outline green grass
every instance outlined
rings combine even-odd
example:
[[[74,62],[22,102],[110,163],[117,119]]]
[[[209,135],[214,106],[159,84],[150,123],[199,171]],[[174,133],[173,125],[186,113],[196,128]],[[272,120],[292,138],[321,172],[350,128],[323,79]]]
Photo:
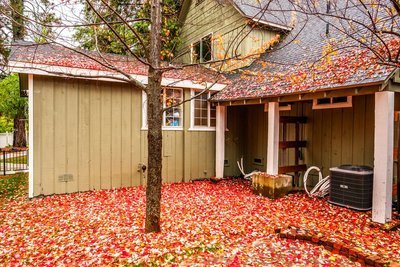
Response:
[[[27,156],[20,156],[18,157],[17,157],[6,159],[6,163],[24,164],[27,164]]]
[[[0,176],[0,203],[9,200],[27,196],[28,180],[28,175],[24,173],[20,173],[22,174],[9,175],[5,176]]]

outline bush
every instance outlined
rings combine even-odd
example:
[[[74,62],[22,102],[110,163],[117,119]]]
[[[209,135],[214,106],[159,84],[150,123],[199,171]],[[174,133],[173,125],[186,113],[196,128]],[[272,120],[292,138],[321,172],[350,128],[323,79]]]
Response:
[[[0,133],[11,132],[13,131],[13,124],[12,120],[2,116],[0,116]]]

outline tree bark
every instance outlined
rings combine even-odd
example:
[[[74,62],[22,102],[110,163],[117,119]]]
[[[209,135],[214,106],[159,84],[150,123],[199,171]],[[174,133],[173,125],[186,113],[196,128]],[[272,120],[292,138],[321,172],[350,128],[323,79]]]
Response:
[[[162,180],[161,176],[162,172],[162,104],[160,100],[162,72],[160,68],[161,36],[161,0],[151,0],[151,20],[150,43],[148,59],[151,66],[149,67],[147,93],[148,101],[148,107],[147,111],[148,121],[148,172],[146,194],[146,212],[145,229],[146,233],[155,232],[160,232],[160,228],[161,194]]]
[[[13,147],[26,147],[26,137],[25,120],[20,118],[14,118],[14,124],[13,143]]]

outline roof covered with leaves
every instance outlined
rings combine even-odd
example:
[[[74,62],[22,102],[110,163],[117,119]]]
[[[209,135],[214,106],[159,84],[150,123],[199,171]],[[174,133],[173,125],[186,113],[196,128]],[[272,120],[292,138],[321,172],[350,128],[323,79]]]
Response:
[[[282,38],[281,42],[264,53],[248,67],[239,70],[229,75],[232,83],[212,98],[216,101],[226,101],[257,98],[261,98],[321,90],[381,83],[388,79],[395,70],[393,66],[382,64],[371,50],[360,45],[336,27],[334,23],[342,23],[330,17],[312,16],[293,12],[291,20],[295,22],[293,30]],[[396,39],[386,42],[389,46],[398,50],[400,46],[400,40]],[[354,16],[362,16],[356,9]]]
[[[117,69],[130,75],[140,75],[147,76],[148,72],[148,66],[135,57],[124,55],[107,54],[66,47],[58,44],[37,44],[25,42],[13,44],[9,59],[10,62],[15,62],[39,65],[48,66],[64,67],[109,72],[115,73]],[[212,70],[199,65],[189,66],[184,66],[175,65],[163,73],[163,78],[171,78],[181,80],[189,80],[197,82],[213,82],[228,83],[224,76]],[[168,67],[168,63],[164,63],[164,67]],[[35,68],[41,68],[37,66]]]

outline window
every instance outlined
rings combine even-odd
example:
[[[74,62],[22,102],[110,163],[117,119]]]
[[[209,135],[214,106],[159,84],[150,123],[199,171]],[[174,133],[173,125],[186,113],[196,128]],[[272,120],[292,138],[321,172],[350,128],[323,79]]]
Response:
[[[206,93],[202,94],[191,101],[192,114],[191,119],[192,129],[211,129],[211,130],[215,129],[216,123],[216,108],[212,106],[208,100],[210,96],[210,91]],[[192,90],[192,96],[201,92],[197,90]]]
[[[183,126],[182,115],[182,105],[178,105],[180,106],[173,107],[164,112],[164,118],[163,126],[170,127],[181,127]],[[183,101],[182,93],[182,89],[163,89],[163,106],[164,108],[173,106]]]
[[[192,45],[192,63],[202,63],[207,62],[212,60],[212,34],[209,34],[201,39],[197,42],[193,44]]]
[[[314,99],[312,108],[315,109],[320,109],[337,108],[341,108],[352,107],[352,97],[350,96],[345,96],[341,97],[336,97],[326,98]]]
[[[183,125],[183,110],[182,105],[177,106],[173,108],[172,106],[179,103],[183,101],[183,90],[174,88],[163,88],[161,94],[161,98],[163,108],[170,107],[171,108],[164,112],[163,117],[163,129],[182,129]],[[142,111],[143,109],[142,118],[142,129],[147,129],[147,96],[143,91],[142,96]]]

